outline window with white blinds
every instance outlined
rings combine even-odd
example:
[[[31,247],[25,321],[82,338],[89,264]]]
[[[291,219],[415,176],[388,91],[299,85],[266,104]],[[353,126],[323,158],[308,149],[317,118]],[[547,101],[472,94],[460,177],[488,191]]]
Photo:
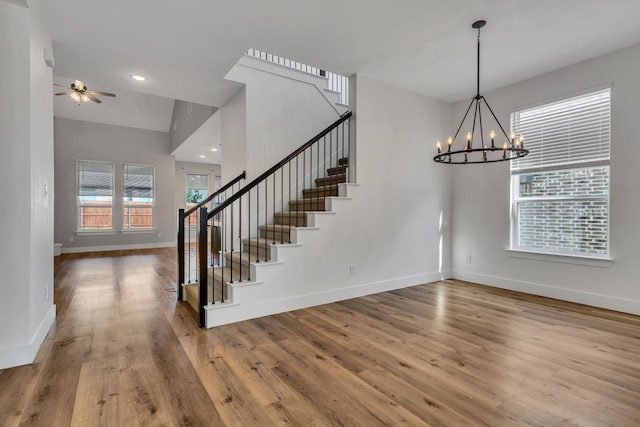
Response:
[[[511,249],[594,257],[607,257],[609,253],[609,216],[611,105],[611,90],[609,88],[515,112],[511,117],[512,132],[524,135],[525,146],[530,152],[528,156],[513,161],[511,165],[512,194],[511,201]]]
[[[515,160],[511,164],[511,171],[519,171],[583,163],[608,163],[610,151],[611,89],[607,88],[586,94],[515,112],[511,116],[511,129],[517,135],[524,135],[526,147],[530,152],[528,156]]]
[[[113,229],[113,214],[114,176],[114,164],[109,162],[91,161],[77,160],[77,227],[78,231],[104,231]]]
[[[154,167],[147,165],[123,164],[123,230],[144,230],[153,229],[154,191]]]

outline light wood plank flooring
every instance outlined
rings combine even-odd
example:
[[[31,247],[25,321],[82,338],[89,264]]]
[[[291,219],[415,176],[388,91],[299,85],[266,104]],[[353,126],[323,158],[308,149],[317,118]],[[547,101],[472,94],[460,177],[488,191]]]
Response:
[[[328,426],[640,426],[640,317],[455,281],[433,283],[206,330],[197,328],[194,312],[184,303],[176,303],[175,249],[64,255],[56,258],[55,300],[59,314],[33,365],[0,371],[0,424],[6,426]]]

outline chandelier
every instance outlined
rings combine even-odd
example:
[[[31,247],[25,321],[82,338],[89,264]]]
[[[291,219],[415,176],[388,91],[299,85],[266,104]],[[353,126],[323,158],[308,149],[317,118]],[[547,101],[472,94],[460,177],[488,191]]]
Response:
[[[447,164],[463,164],[486,163],[508,161],[525,156],[530,152],[524,148],[524,139],[522,135],[517,138],[513,133],[509,136],[501,125],[487,101],[480,93],[480,29],[486,25],[486,20],[478,20],[471,27],[478,30],[477,41],[477,94],[472,100],[454,136],[448,138],[446,147],[442,147],[441,141],[437,141],[437,154],[434,158],[435,162]],[[483,105],[487,108],[502,133],[500,137],[504,136],[505,141],[501,144],[496,145],[496,132],[492,129],[489,134],[490,144],[485,143],[482,109]],[[473,119],[471,130],[466,135],[466,140],[461,147],[453,145],[473,106],[474,110]],[[479,144],[476,137],[476,124],[479,128]]]

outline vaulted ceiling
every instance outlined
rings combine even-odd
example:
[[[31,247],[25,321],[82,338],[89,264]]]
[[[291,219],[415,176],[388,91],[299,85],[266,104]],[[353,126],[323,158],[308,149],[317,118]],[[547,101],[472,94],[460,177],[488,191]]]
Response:
[[[510,84],[640,42],[640,0],[398,0],[269,0],[43,0],[42,6],[54,40],[55,76],[83,80],[90,88],[132,95],[115,98],[134,106],[146,102],[135,98],[141,95],[152,95],[162,111],[167,110],[160,99],[177,99],[219,107],[239,89],[238,84],[223,80],[224,76],[247,49],[252,47],[345,75],[358,73],[445,101],[456,101],[475,95],[475,31],[470,26],[475,20],[484,19],[489,23],[482,31],[482,92]],[[141,83],[130,78],[135,72],[148,79]]]

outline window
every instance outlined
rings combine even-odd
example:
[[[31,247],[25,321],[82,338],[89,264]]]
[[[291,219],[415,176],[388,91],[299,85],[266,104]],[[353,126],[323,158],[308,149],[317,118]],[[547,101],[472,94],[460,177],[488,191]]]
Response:
[[[186,174],[186,203],[189,204],[194,205],[200,202],[208,197],[209,193],[209,176],[206,174]]]
[[[145,165],[123,164],[123,230],[148,230],[153,229],[153,214],[155,202],[154,193],[154,167]]]
[[[610,121],[610,88],[516,112],[511,115],[511,125],[513,133],[525,135],[525,145],[530,151],[529,156],[513,161],[511,165],[512,185],[512,249],[584,256],[606,257],[609,253]]]
[[[77,163],[77,209],[78,214],[77,223],[77,231],[98,231],[113,230],[113,199],[114,177],[114,164],[109,162],[83,161],[78,160]]]

